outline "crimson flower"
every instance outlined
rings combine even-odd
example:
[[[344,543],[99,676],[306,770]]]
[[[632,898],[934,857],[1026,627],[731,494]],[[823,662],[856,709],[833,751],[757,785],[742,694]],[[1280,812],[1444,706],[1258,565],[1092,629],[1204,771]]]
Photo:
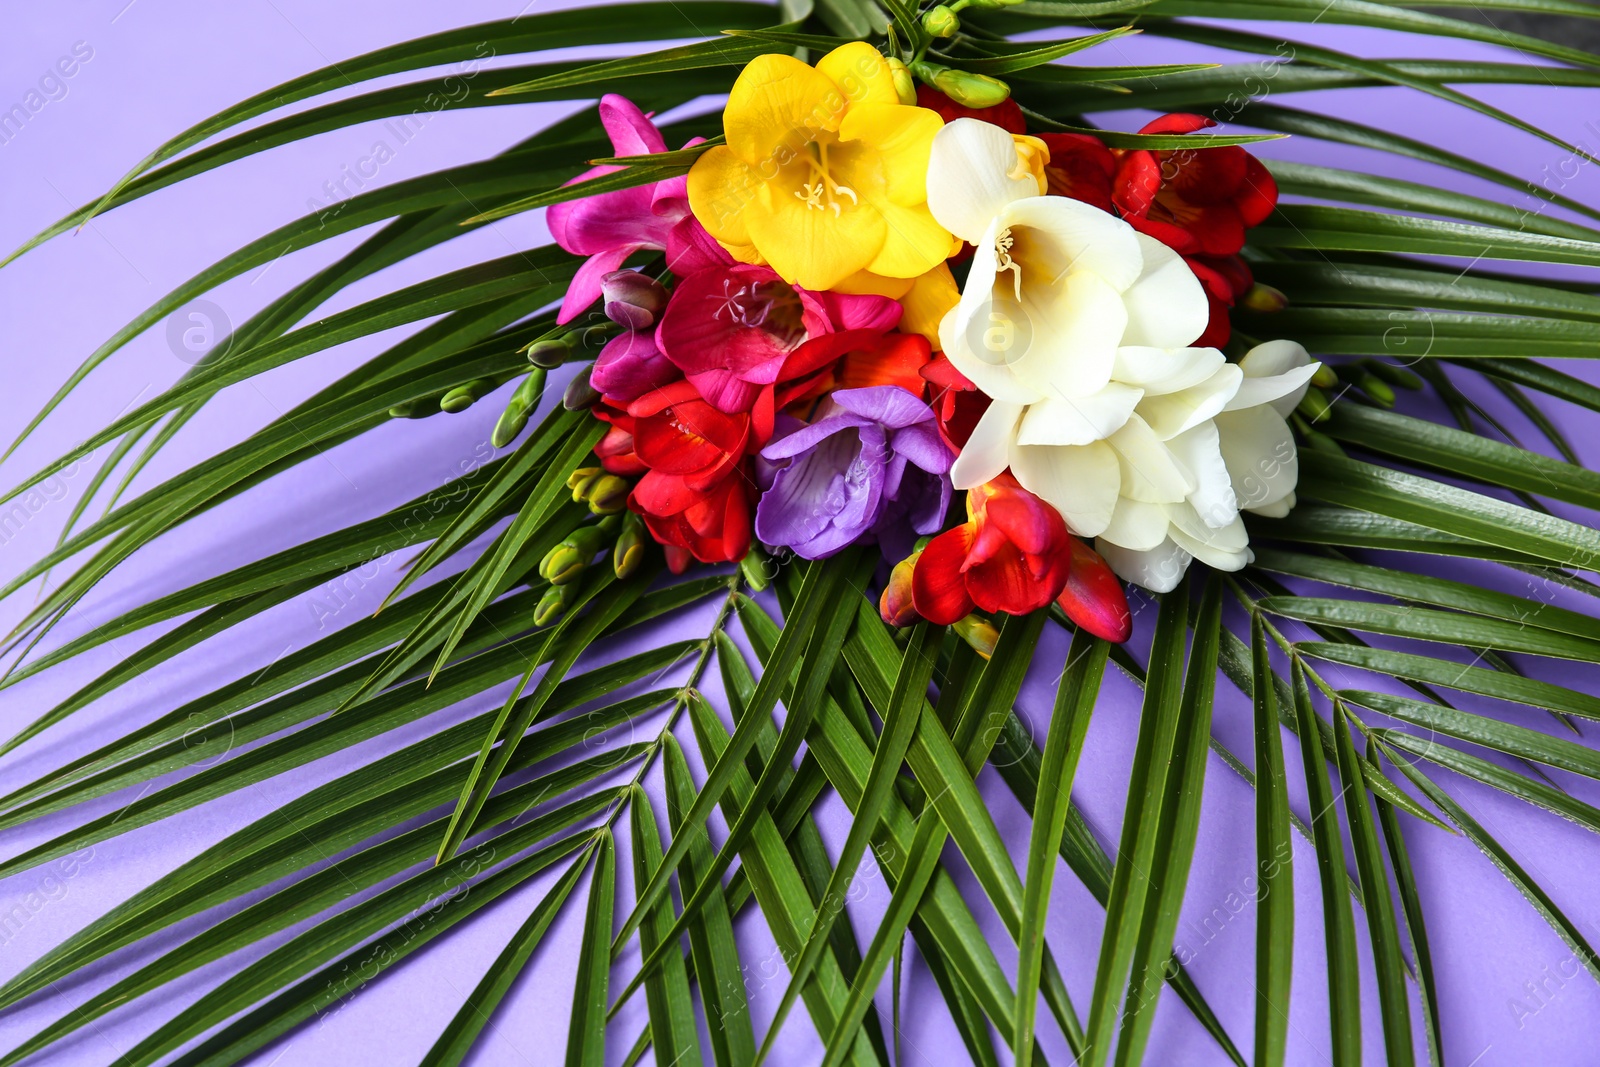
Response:
[[[668,549],[667,558],[675,572],[681,573],[691,557],[707,564],[741,560],[749,550],[755,490],[749,455],[758,447],[749,413],[723,413],[702,399],[689,382],[680,380],[652,390],[620,410],[603,403],[594,410],[613,425],[595,450],[606,470],[617,474],[642,474],[629,497],[629,507],[643,518],[653,537]]]
[[[968,522],[934,537],[923,550],[912,575],[913,603],[918,614],[934,624],[949,625],[978,609],[1021,615],[1048,606],[1065,588],[1072,559],[1070,534],[1057,510],[1024,489],[1008,473],[967,491]]]
[[[1047,134],[1037,135],[1050,151],[1050,160],[1045,169],[1048,192],[1084,202],[1108,212],[1115,212],[1112,194],[1113,180],[1117,170],[1117,160],[1111,149],[1097,138],[1088,134],[1065,133]]]
[[[1112,197],[1124,220],[1184,255],[1230,256],[1243,248],[1246,229],[1264,221],[1275,207],[1279,190],[1263,164],[1237,145],[1201,149],[1133,150],[1120,153]],[[1216,125],[1215,120],[1195,114],[1173,113],[1154,120],[1138,131],[1142,134],[1187,134]]]
[[[934,389],[930,405],[934,411],[941,437],[953,451],[959,453],[991,401],[950,362],[945,355],[941,353],[921,369],[920,374]]]

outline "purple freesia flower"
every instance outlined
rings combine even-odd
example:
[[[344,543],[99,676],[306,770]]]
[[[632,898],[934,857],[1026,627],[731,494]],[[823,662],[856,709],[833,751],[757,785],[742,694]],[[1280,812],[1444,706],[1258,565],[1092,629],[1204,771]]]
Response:
[[[952,493],[948,473],[953,457],[938,435],[933,411],[919,399],[898,386],[875,386],[835,391],[819,411],[820,418],[769,444],[760,455],[768,461],[789,461],[777,472],[756,511],[755,531],[763,543],[791,548],[797,555],[810,559],[826,557],[867,536],[875,537],[895,559],[909,551],[916,537],[939,530]]]

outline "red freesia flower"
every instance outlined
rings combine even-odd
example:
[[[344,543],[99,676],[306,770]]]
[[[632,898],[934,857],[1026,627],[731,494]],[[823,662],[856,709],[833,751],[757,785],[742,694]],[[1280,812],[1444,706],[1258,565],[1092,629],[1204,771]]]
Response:
[[[932,623],[950,625],[976,609],[1021,615],[1048,606],[1065,588],[1072,559],[1071,538],[1058,511],[1024,489],[1008,473],[967,492],[968,523],[937,535],[923,550],[912,575],[913,602],[917,613]]]
[[[1009,97],[1001,103],[988,108],[977,109],[964,106],[930,86],[919,83],[917,87],[917,105],[937,112],[947,123],[963,117],[975,118],[1000,127],[1013,134],[1027,133],[1025,119],[1020,107],[1015,100]]]
[[[594,411],[613,426],[595,450],[606,470],[621,474],[643,473],[629,497],[629,506],[643,518],[653,537],[669,549],[668,562],[679,573],[692,557],[708,564],[741,560],[749,550],[755,485],[750,468],[750,455],[761,444],[754,438],[751,414],[721,412],[701,398],[689,381],[678,381],[653,390],[619,410],[603,404]]]
[[[1059,133],[1037,135],[1050,151],[1050,160],[1044,169],[1049,193],[1079,200],[1108,212],[1114,212],[1112,193],[1113,179],[1117,169],[1117,160],[1111,149],[1090,134]]]
[[[1220,347],[1227,342],[1231,334],[1230,308],[1254,285],[1253,275],[1246,263],[1238,254],[1216,257],[1188,255],[1183,257],[1201,283],[1208,299],[1210,315],[1207,329],[1192,343],[1199,347]]]
[[[940,435],[953,451],[959,453],[991,401],[941,353],[920,370],[921,376],[934,387],[930,405],[934,411]]]
[[[1185,255],[1230,256],[1243,248],[1246,229],[1262,222],[1272,211],[1279,195],[1274,179],[1261,163],[1239,146],[1221,146],[1212,148],[1161,151],[1137,150],[1122,152],[1114,180],[1113,199],[1122,216],[1135,227]],[[1175,112],[1152,121],[1138,132],[1145,134],[1188,134],[1217,124],[1210,117]]]
[[[804,393],[793,398],[790,403],[810,401],[836,389],[851,389],[887,385],[899,386],[919,399],[924,397],[928,384],[921,372],[933,357],[927,339],[915,334],[890,333],[882,334],[866,330],[849,330],[825,336],[808,343],[804,352],[796,354],[802,369],[828,360],[823,371],[812,378]]]

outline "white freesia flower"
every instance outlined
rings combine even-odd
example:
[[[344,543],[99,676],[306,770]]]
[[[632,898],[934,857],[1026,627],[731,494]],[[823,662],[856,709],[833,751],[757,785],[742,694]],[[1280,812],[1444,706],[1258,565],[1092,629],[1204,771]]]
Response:
[[[1013,448],[1090,445],[1118,433],[1149,395],[1167,396],[1161,419],[1183,421],[1176,409],[1189,402],[1188,389],[1215,394],[1223,383],[1204,385],[1222,358],[1210,350],[1185,348],[1206,328],[1209,307],[1197,278],[1174,252],[1106,212],[1068,198],[1044,195],[1028,150],[1002,129],[975,119],[959,119],[946,125],[934,138],[927,183],[929,207],[939,223],[977,248],[960,302],[940,324],[941,345],[953,364],[995,402],[951,471],[958,489],[983,483],[1013,464]],[[1032,485],[1017,471],[1024,485],[1062,508],[1061,495]]]
[[[1295,446],[1285,417],[1298,404],[1319,364],[1311,362],[1304,348],[1292,341],[1274,341],[1255,347],[1240,361],[1234,390],[1214,416],[1164,439],[1160,433],[1119,435],[1108,443],[1117,451],[1121,477],[1111,519],[1099,535],[1096,548],[1121,577],[1158,593],[1175,587],[1194,557],[1220,570],[1239,570],[1252,559],[1240,509],[1274,517],[1286,515],[1293,504],[1298,472]]]

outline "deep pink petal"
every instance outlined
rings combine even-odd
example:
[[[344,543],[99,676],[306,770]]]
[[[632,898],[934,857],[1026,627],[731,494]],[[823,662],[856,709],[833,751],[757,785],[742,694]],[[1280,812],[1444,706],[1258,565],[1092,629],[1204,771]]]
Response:
[[[577,271],[564,298],[557,320],[558,325],[563,325],[575,318],[601,297],[601,283],[604,276],[617,269],[637,249],[633,246],[622,246],[592,255]]]
[[[599,113],[602,124],[611,140],[617,157],[658,153],[666,151],[664,139],[651,121],[633,102],[618,94],[606,94],[600,100]]]

